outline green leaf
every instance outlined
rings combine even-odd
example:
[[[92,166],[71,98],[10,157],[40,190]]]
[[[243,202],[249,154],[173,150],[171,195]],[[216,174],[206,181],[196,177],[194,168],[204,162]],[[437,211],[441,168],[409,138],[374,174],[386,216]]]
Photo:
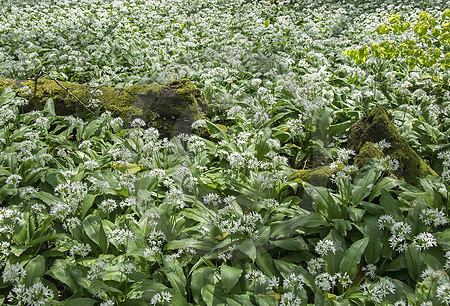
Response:
[[[83,220],[83,229],[87,236],[100,247],[103,253],[106,253],[108,246],[109,242],[108,241],[102,225],[101,224],[100,219],[98,216],[90,215],[88,217]]]
[[[340,272],[347,272],[352,279],[356,272],[358,264],[360,263],[362,254],[363,254],[369,242],[369,238],[363,238],[353,243],[348,249],[345,253],[340,265]]]
[[[315,211],[320,213],[324,215],[328,219],[339,219],[343,217],[343,215],[340,206],[334,199],[331,195],[328,188],[322,187],[318,187],[308,183],[304,182],[305,187],[310,189],[309,193],[313,199],[314,207]]]
[[[239,250],[246,255],[254,262],[256,258],[256,247],[252,239],[251,238],[247,238],[244,242],[236,247],[237,250]]]
[[[373,188],[372,187],[371,193],[368,199],[371,201],[375,198],[379,196],[381,194],[381,190],[390,190],[395,187],[401,184],[403,182],[389,177],[383,177],[382,179],[377,182]]]
[[[405,252],[405,260],[407,269],[409,274],[414,281],[418,281],[420,275],[425,268],[424,256],[421,253],[417,248],[417,247],[412,244],[410,244]]]
[[[272,256],[262,247],[258,247],[257,251],[257,255],[255,263],[260,269],[263,273],[271,277],[276,275],[277,274],[278,274],[277,270],[273,262]]]
[[[237,306],[243,306],[247,305],[250,306],[254,305],[251,300],[249,295],[232,295],[226,298],[227,305],[232,306],[232,305]]]
[[[38,255],[32,259],[25,267],[26,275],[24,279],[24,283],[27,287],[31,285],[45,274],[45,259],[42,255]]]
[[[358,204],[371,193],[371,189],[367,187],[378,179],[379,174],[377,170],[372,161],[368,163],[366,163],[358,173],[355,178],[351,188],[351,193],[352,205],[356,205]]]
[[[50,268],[46,273],[48,275],[68,286],[72,292],[76,292],[80,289],[80,285],[74,280],[72,276],[67,270],[72,268],[68,266],[68,262],[65,260],[58,260],[57,263],[53,264]]]
[[[80,215],[82,220],[86,215],[88,211],[92,206],[96,197],[96,195],[89,194],[83,199],[81,207],[81,211]]]
[[[166,262],[164,266],[164,272],[172,287],[179,293],[183,296],[186,296],[186,277],[180,264],[177,260],[172,262]]]
[[[237,283],[242,275],[243,269],[239,267],[232,267],[225,264],[222,264],[220,268],[222,280],[222,285],[225,292],[225,293],[229,293]]]
[[[438,244],[446,251],[450,250],[450,229],[449,229],[444,230],[444,231],[436,233],[435,236]]]
[[[73,299],[67,300],[63,303],[63,306],[77,306],[81,305],[86,306],[92,306],[96,304],[98,302],[94,299],[86,298],[77,298]]]
[[[396,201],[391,195],[389,192],[384,189],[381,192],[380,204],[382,205],[384,209],[386,214],[390,214],[391,215],[398,220],[402,219],[402,213]]]
[[[52,98],[48,98],[46,102],[44,107],[43,112],[46,117],[52,118],[56,116],[55,108],[54,106],[54,102]]]
[[[383,232],[379,228],[376,219],[372,219],[367,222],[364,231],[364,237],[368,238],[369,240],[366,251],[365,250],[364,255],[365,261],[369,264],[373,264],[377,263],[381,255],[382,247],[382,242]]]
[[[213,242],[209,240],[198,240],[191,238],[184,238],[186,239],[174,240],[170,241],[164,248],[164,250],[177,250],[183,247],[188,247],[199,250],[204,251],[210,251],[215,246],[214,242]]]
[[[40,237],[36,239],[31,240],[27,245],[31,247],[35,246],[36,245],[43,243],[41,242],[49,241],[53,240],[59,237],[61,235],[59,234],[57,235],[48,235]]]
[[[193,272],[191,278],[191,288],[194,299],[197,304],[200,303],[201,299],[201,289],[206,285],[215,283],[214,282],[214,275],[216,271],[217,270],[211,267],[204,267],[199,269],[198,269]]]
[[[95,279],[91,281],[90,289],[102,289],[108,292],[115,293],[122,293],[122,291],[114,287],[107,285],[104,281],[97,279]]]
[[[270,241],[270,243],[276,246],[286,250],[293,251],[303,251],[308,250],[308,246],[303,238],[299,236],[297,236],[297,237],[285,239],[277,240]]]
[[[212,285],[205,285],[201,290],[201,294],[204,301],[208,306],[219,306],[226,305],[226,299],[224,293],[219,287]]]

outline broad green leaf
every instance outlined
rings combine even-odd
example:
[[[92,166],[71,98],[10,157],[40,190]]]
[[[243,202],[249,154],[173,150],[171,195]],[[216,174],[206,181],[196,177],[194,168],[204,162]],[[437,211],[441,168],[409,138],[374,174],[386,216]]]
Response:
[[[309,193],[313,199],[314,207],[315,211],[324,215],[328,220],[335,219],[339,219],[343,217],[342,211],[340,206],[331,195],[329,189],[322,187],[318,187],[310,184],[306,182],[304,182],[305,187],[309,188]]]
[[[242,275],[243,269],[239,267],[232,267],[225,264],[222,264],[220,268],[222,280],[222,285],[225,293],[229,293],[237,283]]]
[[[75,292],[79,290],[80,286],[73,278],[72,276],[67,270],[71,269],[66,260],[59,260],[54,264],[50,267],[50,269],[45,273],[56,279],[62,283],[68,286],[72,292]]]
[[[273,262],[272,256],[262,247],[258,247],[257,250],[257,255],[256,260],[255,262],[259,269],[265,274],[271,277],[276,275],[279,273],[278,272]]]
[[[122,291],[114,287],[107,285],[104,281],[97,279],[95,279],[91,281],[90,289],[102,289],[108,292],[115,293],[122,293]]]
[[[381,192],[380,204],[382,205],[384,209],[386,214],[390,214],[391,215],[395,218],[399,220],[402,218],[402,213],[397,203],[393,197],[391,196],[389,192],[383,189]]]
[[[283,239],[270,241],[270,243],[276,246],[286,250],[295,251],[303,251],[308,250],[308,246],[303,238],[299,236],[296,236],[298,237]]]
[[[407,269],[409,274],[414,281],[418,281],[419,278],[422,272],[425,268],[426,267],[424,259],[424,257],[421,253],[417,248],[417,247],[412,244],[410,244],[406,250],[405,253],[405,260]]]
[[[32,285],[33,283],[37,281],[44,275],[45,271],[45,259],[42,255],[38,255],[32,259],[25,267],[26,275],[24,279],[24,283],[28,286]]]
[[[444,230],[444,231],[436,233],[435,236],[436,239],[438,244],[446,251],[450,250],[450,229],[449,229]]]
[[[177,250],[183,247],[188,247],[199,250],[206,251],[210,251],[215,246],[214,242],[213,242],[209,240],[198,240],[191,238],[184,238],[186,239],[177,240],[173,240],[167,243],[167,245],[163,248],[166,250]]]
[[[232,306],[243,306],[247,305],[250,306],[254,305],[251,300],[249,295],[230,295],[232,296],[227,296],[226,299],[227,305]]]
[[[63,304],[63,306],[77,306],[81,305],[86,306],[94,306],[97,302],[97,300],[88,298],[74,298],[76,299],[72,299],[66,300]]]
[[[206,285],[215,283],[214,282],[214,274],[216,273],[216,269],[215,269],[211,267],[203,267],[196,270],[192,273],[191,280],[191,288],[193,297],[196,303],[200,303],[201,299],[201,289]]]
[[[365,261],[369,264],[376,264],[381,256],[382,246],[382,242],[383,232],[379,228],[376,219],[372,219],[367,221],[364,230],[364,237],[368,238],[369,240],[366,251],[365,250],[364,255]]]
[[[218,286],[210,285],[205,285],[201,290],[201,294],[204,301],[208,306],[219,306],[226,305],[226,297],[224,293]]]
[[[172,262],[166,262],[164,266],[164,272],[172,287],[179,293],[183,296],[186,296],[186,278],[184,274],[183,270],[179,262],[178,261],[174,261]]]
[[[237,250],[239,250],[246,255],[254,262],[256,258],[256,247],[252,239],[251,238],[247,238],[244,242],[236,247]]]
[[[365,250],[369,242],[369,238],[363,238],[353,243],[348,249],[345,253],[340,265],[340,272],[347,272],[351,279],[356,274],[357,267],[361,260],[361,257]]]
[[[43,112],[45,116],[51,119],[52,118],[56,116],[55,108],[53,99],[52,98],[48,98],[50,99],[47,99],[44,107]]]
[[[383,177],[382,179],[377,182],[374,186],[371,191],[371,193],[368,199],[371,201],[375,198],[378,197],[383,189],[388,191],[402,183],[402,181],[397,180],[390,177]]]
[[[376,181],[379,175],[377,170],[373,162],[367,162],[358,173],[355,178],[353,183],[351,186],[351,199],[354,206],[358,204],[371,193],[371,189],[367,187],[372,184]]]

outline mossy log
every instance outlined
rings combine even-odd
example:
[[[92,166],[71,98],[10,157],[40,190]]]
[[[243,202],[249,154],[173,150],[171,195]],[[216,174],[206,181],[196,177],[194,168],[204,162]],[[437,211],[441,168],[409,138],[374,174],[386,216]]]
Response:
[[[348,148],[354,150],[359,156],[356,161],[360,164],[363,161],[368,159],[370,148],[373,148],[373,144],[385,139],[392,146],[384,151],[384,154],[396,159],[399,161],[399,168],[395,173],[397,177],[402,178],[407,182],[414,185],[418,185],[419,178],[429,175],[438,175],[425,162],[410,146],[397,130],[385,108],[378,106],[372,110],[369,114],[363,117],[350,128],[350,133],[348,141]],[[380,152],[371,150],[375,154],[374,158],[378,156]],[[373,143],[368,146],[367,143]]]
[[[297,170],[290,178],[290,180],[299,179],[300,179],[305,182],[307,182],[313,185],[318,186],[327,186],[329,178],[331,177],[331,173],[330,168],[329,166],[321,166],[311,169],[305,169]]]
[[[25,110],[39,110],[43,108],[45,101],[49,98],[53,98],[55,103],[55,110],[58,115],[72,115],[84,118],[89,112],[77,99],[87,106],[94,98],[101,108],[121,117],[128,123],[135,118],[141,118],[151,126],[158,128],[163,136],[169,136],[184,132],[189,132],[191,128],[191,123],[204,117],[202,109],[206,106],[198,89],[187,79],[175,80],[166,85],[149,84],[118,88],[108,87],[94,87],[64,82],[57,83],[49,79],[27,80],[19,80],[0,78],[0,92],[7,87],[11,87],[17,95],[25,98],[30,101]]]

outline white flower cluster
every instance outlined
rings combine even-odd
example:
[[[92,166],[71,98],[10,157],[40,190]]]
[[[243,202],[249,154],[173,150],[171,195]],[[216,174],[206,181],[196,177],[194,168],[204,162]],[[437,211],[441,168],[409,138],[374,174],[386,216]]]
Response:
[[[368,299],[376,303],[380,303],[384,300],[387,295],[396,293],[395,292],[396,287],[395,285],[392,281],[386,278],[382,278],[377,282],[373,284],[368,284],[370,283],[366,282],[362,285],[361,286],[362,291],[363,289],[363,294],[368,297]]]
[[[344,273],[337,273],[333,275],[323,272],[325,273],[318,274],[315,278],[315,283],[317,287],[323,291],[329,291],[338,284],[340,284],[343,288],[347,288],[352,282],[349,276],[346,272]]]

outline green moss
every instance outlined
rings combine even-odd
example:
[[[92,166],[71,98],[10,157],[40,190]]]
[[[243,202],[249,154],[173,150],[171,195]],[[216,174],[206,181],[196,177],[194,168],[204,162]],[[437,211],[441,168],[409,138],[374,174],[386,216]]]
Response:
[[[374,143],[370,142],[366,142],[361,148],[358,154],[355,158],[354,161],[354,165],[355,165],[359,168],[360,168],[369,160],[373,158],[375,158],[379,159],[383,158],[383,154],[381,150],[377,147],[376,147]]]
[[[290,180],[298,179],[298,178],[313,185],[320,186],[326,186],[328,183],[328,181],[331,176],[331,174],[329,166],[322,166],[312,169],[304,169],[296,171],[291,177]]]
[[[111,111],[114,115],[122,117],[126,123],[137,117],[140,117],[150,125],[161,129],[162,135],[167,136],[182,132],[189,132],[192,121],[205,118],[202,112],[203,100],[200,93],[188,79],[175,80],[165,86],[150,84],[120,88],[100,87],[102,94],[97,97],[93,97],[91,92],[95,89],[89,86],[60,82],[62,87],[52,80],[44,79],[39,79],[36,87],[34,80],[20,81],[0,78],[0,90],[12,85],[17,94],[21,95],[20,88],[26,85],[31,88],[32,94],[31,103],[27,106],[26,111],[42,109],[45,102],[48,98],[53,98],[55,102],[55,109],[58,115],[75,115],[83,118],[88,112],[74,97],[67,93],[66,89],[86,105],[92,97],[98,99],[101,107],[105,110]]]
[[[387,111],[382,107],[378,106],[351,127],[348,143],[348,148],[353,150],[359,154],[364,145],[368,142],[375,143],[384,139],[392,145],[384,153],[389,156],[398,160],[400,165],[398,171],[395,172],[396,176],[414,185],[418,185],[418,179],[427,175],[437,175],[409,145],[405,139],[400,134],[391,120]]]

